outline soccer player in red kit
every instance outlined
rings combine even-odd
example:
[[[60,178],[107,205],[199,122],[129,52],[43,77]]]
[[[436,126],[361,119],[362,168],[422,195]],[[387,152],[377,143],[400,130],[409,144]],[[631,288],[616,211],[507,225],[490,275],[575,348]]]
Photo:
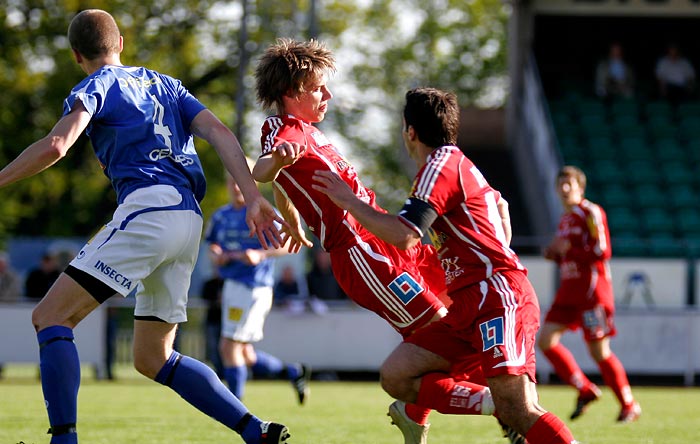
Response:
[[[330,255],[333,273],[344,292],[357,304],[378,314],[405,338],[424,326],[444,316],[448,310],[437,295],[445,291],[445,278],[433,246],[419,243],[406,250],[400,249],[378,238],[344,210],[335,205],[325,194],[312,188],[314,171],[324,170],[337,174],[352,189],[353,195],[380,212],[386,212],[375,203],[375,193],[361,183],[354,168],[314,124],[323,120],[332,95],[327,86],[327,75],[335,71],[335,63],[331,52],[319,41],[300,42],[288,39],[280,39],[264,52],[256,69],[256,87],[258,99],[264,107],[277,109],[278,114],[267,118],[262,127],[262,153],[253,170],[253,177],[260,182],[274,181],[273,188],[278,209],[298,235],[297,241],[309,246],[301,227],[300,215]],[[394,403],[390,408],[390,415],[404,435],[407,444],[427,444],[428,417],[430,410],[423,407]],[[477,359],[460,363],[453,371],[457,377],[483,380]],[[493,412],[490,393],[481,386],[485,406],[463,405],[462,413],[489,414]],[[509,437],[512,443],[517,443],[517,437]]]
[[[604,382],[615,394],[622,408],[617,420],[621,422],[632,422],[641,415],[641,408],[633,398],[624,367],[610,348],[610,338],[617,332],[613,322],[614,308],[614,299],[608,260],[612,257],[606,214],[601,207],[585,198],[586,176],[578,167],[564,166],[558,174],[556,188],[565,211],[561,218],[556,236],[544,252],[545,258],[555,261],[559,265],[560,275],[560,285],[541,330],[538,345],[553,366],[560,379],[576,388],[579,393],[575,409],[570,418],[575,419],[584,413],[590,403],[602,396],[599,388],[587,378],[568,349],[560,341],[561,335],[567,330],[576,330],[581,328],[591,356],[599,366]]]
[[[408,251],[400,250],[378,239],[322,193],[311,188],[314,170],[327,169],[343,176],[358,197],[378,209],[374,192],[361,183],[355,170],[321,131],[311,124],[323,120],[331,94],[326,85],[326,73],[334,69],[334,61],[329,50],[317,41],[302,42],[280,39],[277,44],[270,47],[262,57],[256,71],[257,93],[260,102],[267,107],[277,106],[278,114],[267,118],[262,127],[262,154],[253,169],[253,177],[260,182],[274,181],[275,198],[280,212],[296,226],[299,219],[290,209],[292,204],[321,243],[322,247],[330,253],[334,275],[346,294],[358,304],[382,316],[403,336],[446,312],[443,302],[434,295],[445,289],[444,277],[439,272],[421,274],[421,265],[431,270],[439,270],[439,264],[430,245],[419,245]],[[293,57],[301,64],[313,58],[319,73],[306,70],[302,66],[289,68],[289,59]],[[281,151],[290,146],[284,142],[293,142],[303,147],[292,156],[285,156]],[[287,86],[280,90],[280,78],[284,74]]]
[[[508,246],[511,234],[507,203],[456,145],[459,123],[459,106],[454,94],[430,88],[416,88],[406,94],[403,135],[406,149],[419,168],[411,193],[398,216],[378,211],[358,198],[339,176],[329,171],[316,171],[314,188],[325,193],[369,230],[388,242],[401,248],[413,248],[426,232],[430,233],[447,277],[448,294],[453,302],[447,315],[417,331],[398,346],[381,366],[382,386],[392,397],[435,409],[444,413],[461,413],[457,406],[483,403],[480,386],[468,381],[456,381],[449,373],[456,363],[478,357],[492,395],[497,416],[526,438],[530,444],[571,444],[576,442],[567,427],[558,417],[539,406],[535,385],[535,341],[540,315],[537,297],[517,256]],[[442,391],[426,388],[440,386]]]

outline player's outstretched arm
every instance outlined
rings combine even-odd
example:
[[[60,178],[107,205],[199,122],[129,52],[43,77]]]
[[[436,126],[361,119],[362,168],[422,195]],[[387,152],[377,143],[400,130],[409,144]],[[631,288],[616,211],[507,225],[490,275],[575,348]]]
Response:
[[[5,186],[36,174],[48,168],[64,157],[87,126],[91,117],[86,111],[81,102],[77,102],[73,111],[61,118],[48,135],[30,145],[11,162],[0,171],[0,187]]]
[[[245,156],[235,135],[209,110],[202,110],[193,120],[191,126],[193,134],[206,140],[213,146],[227,170],[236,181],[244,196],[247,206],[246,221],[250,229],[251,236],[256,233],[262,246],[267,249],[271,245],[277,249],[282,243],[281,232],[275,227],[275,222],[285,225],[284,220],[276,214],[272,206],[261,194],[248,168]]]
[[[261,244],[264,249],[273,248],[279,248],[285,243],[280,230],[274,225],[274,221],[285,226],[287,225],[283,218],[278,215],[274,210],[273,206],[261,195],[250,201],[246,200],[246,221],[250,229],[250,236],[256,234]]]
[[[252,173],[254,178],[259,182],[265,183],[270,182],[276,179],[281,169],[296,162],[305,153],[305,147],[295,142],[283,142],[273,147],[268,154],[259,158],[254,167]]]
[[[328,196],[336,205],[346,210],[366,228],[381,239],[402,249],[408,249],[421,241],[420,235],[400,220],[398,216],[379,212],[358,198],[347,184],[336,174],[330,171],[317,170],[313,177],[315,183],[312,187]]]
[[[498,210],[506,240],[507,245],[511,245],[510,244],[512,237],[512,230],[510,220],[509,209],[509,205],[507,201],[501,196],[497,204]]]
[[[307,238],[301,222],[301,218],[296,208],[293,204],[283,193],[276,184],[273,188],[273,192],[276,206],[288,224],[288,226],[283,229],[284,233],[284,241],[289,242],[288,249],[289,253],[297,253],[305,246],[311,248],[314,244]]]

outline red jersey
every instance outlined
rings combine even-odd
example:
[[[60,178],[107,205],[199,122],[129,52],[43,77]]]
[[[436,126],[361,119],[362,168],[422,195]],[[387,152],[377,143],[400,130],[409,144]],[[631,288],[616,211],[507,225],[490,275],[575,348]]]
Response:
[[[291,115],[268,117],[263,124],[261,141],[262,145],[262,155],[268,154],[273,147],[285,141],[298,143],[306,148],[302,157],[293,164],[282,169],[275,181],[279,184],[282,191],[294,205],[310,229],[319,239],[324,249],[330,251],[338,247],[346,249],[357,242],[357,236],[361,233],[363,237],[368,233],[348,212],[338,207],[323,193],[312,189],[313,177],[315,170],[332,171],[340,176],[351,188],[358,197],[378,210],[385,212],[375,204],[375,193],[361,183],[355,170],[330,142],[322,132],[315,127]]]
[[[516,254],[509,248],[497,206],[501,194],[491,187],[474,164],[456,146],[443,146],[432,151],[428,157],[427,162],[418,173],[414,182],[411,197],[427,202],[437,213],[438,217],[433,223],[430,230],[430,236],[436,248],[443,268],[446,274],[446,282],[451,294],[455,290],[487,279],[501,271],[520,270],[525,271]]]
[[[444,289],[444,281],[434,249],[429,245],[419,244],[408,250],[401,250],[383,241],[367,230],[346,211],[340,208],[323,193],[312,189],[314,171],[319,170],[331,171],[337,174],[348,184],[358,197],[379,211],[385,211],[376,205],[374,193],[361,184],[355,170],[317,128],[291,115],[267,117],[262,129],[262,145],[263,155],[269,153],[273,147],[284,141],[296,142],[306,147],[302,157],[293,164],[282,169],[275,180],[277,186],[294,205],[309,227],[320,241],[324,249],[330,252],[333,273],[344,292],[356,303],[374,312],[389,322],[401,335],[406,336],[427,323],[445,308],[436,295]]]
[[[540,313],[537,297],[516,254],[509,248],[497,204],[501,196],[488,183],[472,162],[456,146],[443,146],[432,151],[416,177],[411,196],[402,209],[403,219],[419,232],[423,229],[415,222],[431,223],[429,230],[446,275],[447,290],[453,301],[447,316],[420,329],[406,340],[439,355],[452,363],[460,365],[471,362],[476,354],[480,360],[484,375],[488,378],[504,374],[519,375],[526,374],[535,382],[536,361],[534,348]]]
[[[561,285],[555,299],[555,304],[574,305],[589,305],[594,302],[612,303],[613,297],[611,277],[609,267],[609,260],[611,256],[610,240],[606,214],[599,205],[585,199],[570,211],[561,216],[556,237],[568,240],[571,248],[561,257],[557,258],[560,272]]]

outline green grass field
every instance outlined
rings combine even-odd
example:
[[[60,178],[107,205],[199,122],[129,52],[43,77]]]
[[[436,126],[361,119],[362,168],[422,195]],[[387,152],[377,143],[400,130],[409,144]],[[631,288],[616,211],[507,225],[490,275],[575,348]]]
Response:
[[[79,396],[79,430],[81,443],[98,444],[133,443],[145,444],[202,443],[240,443],[238,436],[213,420],[196,411],[170,390],[126,370],[120,370],[117,382],[95,381],[86,368]],[[375,382],[312,382],[311,398],[306,406],[298,407],[289,383],[273,381],[255,381],[248,384],[245,401],[252,412],[264,419],[273,419],[288,425],[292,434],[291,444],[403,444],[400,433],[390,422],[386,414],[390,399]],[[700,388],[632,387],[643,408],[643,415],[637,423],[621,425],[614,422],[619,409],[610,391],[605,390],[602,400],[592,405],[586,415],[569,424],[578,440],[585,444],[686,444],[700,442]],[[36,368],[26,368],[19,372],[7,371],[4,379],[0,380],[0,444],[32,444],[47,443],[50,439],[45,433],[48,425],[39,382],[35,379]],[[496,421],[489,417],[459,417],[432,413],[430,439],[431,444],[506,444],[507,440],[501,437]],[[540,386],[541,405],[563,418],[567,418],[574,404],[574,390],[561,386]]]

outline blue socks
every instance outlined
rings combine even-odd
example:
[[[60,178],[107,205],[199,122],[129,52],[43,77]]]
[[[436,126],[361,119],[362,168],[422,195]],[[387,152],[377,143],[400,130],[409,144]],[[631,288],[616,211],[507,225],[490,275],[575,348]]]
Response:
[[[295,364],[285,364],[280,359],[265,352],[256,350],[257,360],[256,362],[252,367],[253,374],[257,376],[281,376],[286,370],[286,375],[289,380],[293,380],[299,377],[301,372],[299,366]]]
[[[77,418],[77,396],[80,383],[80,363],[72,329],[62,326],[51,326],[38,332],[37,337],[40,349],[40,363],[42,387],[50,424],[53,432],[51,444],[77,444],[76,422]],[[154,380],[171,388],[196,408],[240,434],[247,444],[259,444],[261,437],[261,420],[249,413],[247,408],[224,385],[213,370],[205,364],[174,351]]]
[[[301,370],[299,366],[295,364],[285,364],[278,358],[262,351],[256,351],[257,358],[256,362],[251,368],[252,374],[259,377],[268,377],[272,376],[279,377],[286,377],[292,381],[300,376]],[[235,367],[226,367],[224,370],[224,378],[231,392],[239,399],[243,399],[244,390],[248,377],[248,367],[244,365]]]
[[[210,367],[194,359],[173,351],[170,357],[155,378],[156,382],[168,386],[176,392],[184,399],[199,410],[230,428],[240,433],[245,442],[251,444],[256,444],[260,442],[261,428],[262,421],[254,416],[250,415],[244,404],[229,391]],[[245,416],[248,423],[238,425]]]
[[[72,329],[62,326],[51,326],[38,332],[37,337],[40,349],[40,368],[42,387],[50,424],[53,431],[56,435],[52,436],[51,444],[77,444],[76,424],[77,418],[77,398],[80,381],[80,363]]]
[[[233,367],[226,367],[224,370],[224,377],[228,385],[229,389],[237,398],[241,399],[243,398],[244,390],[248,375],[248,368],[244,364],[243,366]]]

